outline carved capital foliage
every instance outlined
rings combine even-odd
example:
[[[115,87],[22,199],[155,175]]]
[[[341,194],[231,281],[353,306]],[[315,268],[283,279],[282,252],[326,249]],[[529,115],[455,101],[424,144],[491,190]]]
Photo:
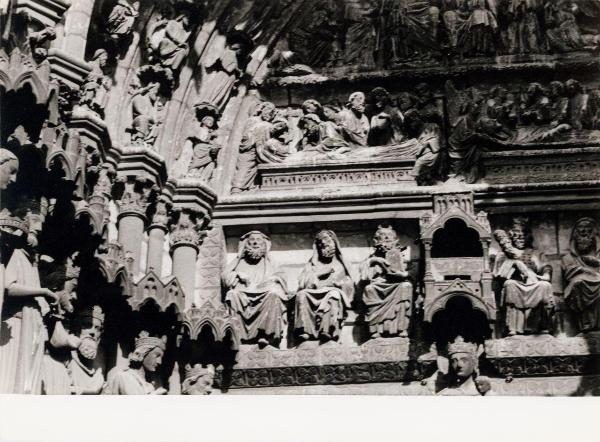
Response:
[[[124,177],[122,176],[117,178],[113,191],[113,195],[119,211],[119,217],[132,215],[140,217],[145,220],[149,206],[156,198],[159,188],[150,181],[146,179],[138,179],[135,177]]]
[[[203,219],[196,213],[189,210],[176,210],[173,213],[170,228],[170,246],[172,250],[180,246],[186,246],[198,249],[200,246],[205,235],[205,231],[202,231]]]

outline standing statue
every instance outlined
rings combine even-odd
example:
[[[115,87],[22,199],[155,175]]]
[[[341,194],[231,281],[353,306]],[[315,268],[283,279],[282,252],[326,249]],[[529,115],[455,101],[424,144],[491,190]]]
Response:
[[[131,34],[135,19],[139,14],[140,1],[136,1],[132,4],[129,4],[127,0],[118,0],[116,5],[114,6],[109,15],[107,25],[107,30],[111,39],[114,41],[119,41]]]
[[[496,258],[494,264],[494,276],[503,281],[501,301],[501,305],[506,307],[506,322],[509,336],[531,332],[536,333],[547,333],[550,325],[550,319],[554,306],[553,288],[551,283],[552,267],[544,261],[543,255],[532,247],[532,235],[526,218],[515,217],[508,234],[500,230],[495,232],[495,236],[502,249]]]
[[[454,342],[448,345],[448,352],[449,362],[442,358],[438,358],[438,371],[430,378],[422,382],[432,394],[443,396],[479,396],[492,395],[490,379],[486,377],[479,376],[478,371],[478,364],[477,345],[472,343],[467,342],[459,335]],[[448,363],[448,367],[444,366]]]
[[[404,116],[404,125],[406,134],[412,139],[416,140],[418,148],[415,164],[410,173],[415,179],[418,185],[429,185],[436,184],[441,178],[439,157],[442,144],[442,135],[439,125],[435,123],[425,123],[419,111],[411,108]]]
[[[131,140],[134,145],[152,146],[158,136],[158,128],[161,122],[162,116],[162,105],[159,99],[159,94],[160,84],[157,82],[153,82],[135,91],[132,101],[132,126],[129,130],[131,133]]]
[[[11,217],[8,210],[3,210],[0,214],[0,219],[4,220],[0,224],[0,315],[1,315],[5,290],[5,267],[12,253],[11,240],[13,229],[9,226],[5,226],[4,223],[9,223]],[[19,160],[9,149],[0,148],[0,193],[8,188],[10,184],[16,182],[19,165]]]
[[[567,284],[564,293],[566,303],[572,311],[576,313],[580,331],[584,332],[600,329],[600,240],[596,223],[592,218],[584,217],[576,222],[571,235],[570,250],[562,259],[562,267],[565,280]]]
[[[186,140],[181,151],[176,157],[172,175],[177,178],[185,176],[194,177],[206,182],[209,182],[216,167],[216,158],[221,147],[215,141],[216,135],[214,132],[218,127],[218,122],[220,114],[217,108],[209,103],[200,103],[195,106],[196,120],[190,135]]]
[[[104,117],[104,110],[108,100],[108,93],[112,85],[110,77],[105,73],[108,60],[108,52],[104,49],[98,49],[94,54],[90,64],[92,67],[91,71],[84,80],[80,93],[79,104],[80,105],[96,113],[101,117]]]
[[[367,309],[366,321],[369,325],[369,330],[372,338],[378,338],[384,335],[406,337],[408,333],[412,311],[413,288],[402,256],[402,251],[396,231],[391,227],[379,226],[373,237],[374,252],[360,265],[361,280],[365,286],[363,293],[363,301]]]
[[[236,91],[244,75],[249,59],[249,55],[254,46],[252,39],[243,31],[234,30],[227,35],[225,47],[222,51],[213,50],[209,51],[208,57],[203,61],[202,68],[202,80],[198,100],[210,103],[218,109],[222,111],[230,98]]]
[[[302,341],[319,339],[325,342],[338,339],[342,322],[345,317],[346,310],[349,309],[354,295],[354,284],[350,275],[349,267],[343,256],[338,238],[334,232],[329,230],[322,230],[316,235],[313,245],[313,255],[299,276],[299,290],[296,295],[295,310],[295,332]]]
[[[16,218],[3,216],[0,223],[4,229],[9,229],[15,237],[15,247],[5,269],[4,283],[5,287],[0,334],[0,393],[13,393],[40,394],[42,385],[42,368],[45,343],[49,337],[41,316],[49,311],[48,300],[52,302],[58,301],[58,295],[47,288],[42,288],[36,264],[37,237],[42,227],[41,215],[27,212],[26,221]]]
[[[269,238],[261,232],[251,230],[240,238],[238,255],[227,267],[222,276],[223,284],[226,289],[225,301],[233,314],[238,316],[242,322],[241,338],[244,343],[252,343],[256,340],[261,348],[270,344],[276,346],[282,335],[286,309],[286,303],[290,297],[284,277],[276,268],[269,256],[271,245]]]
[[[190,18],[187,13],[183,12],[171,19],[163,18],[157,21],[149,30],[149,37],[147,42],[148,52],[148,57],[151,62],[159,65],[172,73],[178,70],[181,64],[187,56],[189,51],[189,46],[188,42],[191,32]]]
[[[154,384],[151,382],[151,378],[161,364],[164,353],[166,349],[166,337],[159,338],[150,336],[148,332],[142,331],[139,336],[135,341],[135,349],[129,357],[129,367],[125,369],[114,368],[108,375],[107,383],[101,394],[125,395],[166,394],[167,390],[163,387],[155,388]]]
[[[360,146],[366,146],[370,126],[367,116],[364,114],[365,110],[365,94],[361,92],[355,92],[350,95],[346,107],[339,114],[339,123],[347,140],[353,145]]]
[[[540,2],[536,0],[510,0],[508,6],[508,18],[509,22],[508,29],[509,54],[519,54],[538,53],[540,49],[541,32],[539,20],[539,8]]]
[[[272,122],[276,114],[276,108],[274,104],[269,102],[263,102],[257,108],[256,115],[249,118],[244,129],[244,132],[240,143],[235,175],[233,179],[231,193],[237,193],[250,190],[256,186],[255,182],[257,174],[257,146],[265,143],[270,139],[271,135]]]

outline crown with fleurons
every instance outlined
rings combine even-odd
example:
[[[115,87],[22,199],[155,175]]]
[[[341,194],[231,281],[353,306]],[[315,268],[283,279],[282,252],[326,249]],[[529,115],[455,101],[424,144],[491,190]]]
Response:
[[[137,349],[143,347],[157,347],[164,351],[166,350],[166,344],[167,340],[166,336],[160,337],[162,338],[150,336],[147,331],[142,331],[139,335],[135,340],[135,348]]]
[[[188,363],[185,368],[185,378],[192,378],[204,376],[209,375],[214,376],[215,372],[214,366],[210,364],[206,367],[203,367],[202,364],[196,364],[192,367]]]
[[[462,336],[458,336],[453,343],[448,344],[448,355],[450,356],[454,354],[463,353],[467,353],[471,355],[475,356],[477,351],[477,345],[472,343],[466,342]]]
[[[4,227],[8,227],[10,228],[19,230],[27,234],[29,233],[29,230],[27,221],[19,217],[13,216],[11,214],[7,209],[3,209],[0,213],[0,228]]]

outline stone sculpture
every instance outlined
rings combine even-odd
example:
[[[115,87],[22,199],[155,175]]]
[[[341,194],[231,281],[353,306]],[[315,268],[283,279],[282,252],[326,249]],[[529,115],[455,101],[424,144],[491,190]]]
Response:
[[[263,102],[257,108],[256,115],[249,118],[246,124],[239,148],[239,153],[236,166],[236,170],[232,185],[231,194],[254,189],[257,171],[257,146],[266,143],[271,137],[272,122],[276,115],[276,108],[271,102]]]
[[[130,130],[132,144],[150,147],[152,147],[158,135],[158,128],[162,119],[162,104],[159,97],[160,84],[157,82],[153,82],[134,91],[132,102],[132,126]]]
[[[216,166],[216,158],[221,147],[215,140],[216,136],[215,131],[218,127],[218,122],[220,117],[220,113],[216,107],[209,103],[199,103],[195,107],[196,120],[191,133],[186,140],[181,151],[176,158],[172,174],[176,177],[188,176],[196,178],[206,182],[210,181]]]
[[[16,182],[17,175],[19,167],[19,161],[16,155],[9,150],[8,149],[0,148],[0,190],[6,190],[8,186],[12,183]]]
[[[398,235],[392,227],[386,226],[379,226],[373,237],[374,252],[361,265],[360,272],[363,285],[363,302],[367,309],[366,318],[369,328],[371,338],[378,338],[385,335],[407,337],[412,314],[413,290],[402,254],[402,248],[399,243]]]
[[[396,144],[402,141],[403,137],[402,125],[403,121],[403,116],[397,108],[392,107],[390,94],[387,90],[381,87],[376,87],[371,91],[370,96],[371,103],[369,111],[371,115],[370,124],[370,129],[368,135],[368,144],[374,146],[392,144]]]
[[[286,303],[290,298],[285,280],[273,263],[270,256],[271,243],[268,237],[259,231],[252,231],[247,233],[240,238],[237,257],[228,265],[222,276],[224,286],[226,291],[225,300],[232,314],[237,315],[241,321],[241,336],[242,342],[249,343],[257,342],[260,348],[270,344],[276,347],[282,336],[286,307]]]
[[[349,98],[346,107],[339,112],[339,124],[342,129],[347,141],[353,145],[358,146],[366,146],[369,129],[369,121],[366,115],[364,114],[366,98],[364,93],[360,92],[353,92]]]
[[[107,375],[107,383],[101,394],[125,395],[166,394],[167,390],[162,387],[156,388],[151,379],[153,375],[162,363],[162,359],[166,348],[166,337],[159,338],[150,336],[148,332],[142,330],[135,342],[135,349],[129,357],[129,367],[125,369],[115,368]]]
[[[153,64],[157,64],[172,73],[178,70],[181,64],[187,56],[189,51],[189,45],[188,41],[192,31],[191,27],[190,18],[185,10],[179,13],[173,18],[163,17],[153,24],[149,30],[149,35],[147,43],[148,57]]]
[[[48,299],[52,303],[58,301],[58,294],[40,286],[39,272],[34,264],[36,258],[37,236],[41,230],[42,222],[42,215],[29,211],[24,219],[3,216],[1,223],[4,229],[10,229],[13,234],[21,235],[16,239],[15,247],[5,269],[4,281],[5,289],[5,299],[2,311],[2,323],[0,341],[0,393],[11,393],[41,394],[42,368],[45,342],[49,338],[41,316],[49,311]]]
[[[591,218],[585,217],[580,219],[575,223],[571,236],[569,252],[562,259],[562,267],[566,285],[564,292],[566,303],[577,316],[579,330],[583,332],[600,329],[600,242],[596,222]]]
[[[96,365],[96,360],[98,353],[98,347],[103,329],[104,319],[104,313],[98,305],[84,308],[79,312],[78,327],[79,331],[78,335],[80,342],[76,350],[71,351],[71,359],[69,363],[68,368],[71,380],[71,394],[100,394],[103,388],[105,382],[102,368]]]
[[[298,123],[298,127],[302,132],[302,137],[298,146],[298,151],[309,152],[316,152],[326,154],[331,154],[333,158],[341,158],[340,155],[350,151],[349,144],[344,138],[344,131],[338,123],[337,115],[331,107],[325,107],[322,112],[330,118],[323,121],[316,113],[308,113],[301,117]]]
[[[467,342],[459,335],[453,343],[448,344],[447,350],[449,361],[444,358],[438,358],[438,371],[430,378],[422,382],[431,393],[442,396],[478,396],[493,395],[489,378],[483,376],[479,376],[478,363],[477,345],[472,343]]]
[[[202,364],[195,364],[193,367],[188,363],[185,368],[185,378],[182,384],[182,389],[181,393],[184,395],[206,395],[211,394],[215,375],[215,371],[214,366],[210,364],[206,367],[203,367]]]
[[[244,31],[234,30],[227,34],[225,48],[221,51],[212,50],[202,66],[202,81],[198,99],[211,104],[222,111],[231,96],[233,96],[243,78],[246,67],[249,60],[249,55],[255,45],[252,40]]]
[[[515,217],[508,233],[500,230],[495,231],[494,235],[503,250],[495,258],[493,274],[502,281],[502,294],[500,304],[506,308],[506,323],[509,337],[526,333],[548,333],[551,317],[555,303],[551,281],[552,273],[552,267],[545,262],[543,254],[533,248],[531,232],[527,218]]]
[[[443,141],[441,131],[439,125],[435,123],[425,123],[419,111],[411,108],[404,116],[404,124],[407,135],[412,139],[416,140],[418,147],[415,164],[411,172],[415,179],[419,185],[430,185],[438,182],[442,176],[439,158]]]
[[[296,295],[295,306],[295,332],[302,341],[319,339],[324,342],[338,339],[342,321],[353,300],[354,292],[354,284],[351,277],[348,264],[343,257],[339,241],[335,233],[329,230],[322,230],[316,235],[313,245],[313,255],[299,277],[299,290]]]
[[[287,120],[281,117],[276,117],[272,122],[272,127],[270,133],[270,138],[263,144],[257,145],[257,157],[258,163],[267,164],[274,164],[283,162],[290,154],[291,152],[289,136],[289,128]]]
[[[108,52],[104,49],[98,49],[94,54],[90,63],[92,69],[85,79],[81,88],[79,101],[79,105],[103,117],[106,104],[108,100],[108,93],[112,86],[112,82],[110,78],[106,73],[108,58]]]
[[[136,1],[131,4],[126,0],[118,0],[117,3],[110,12],[107,23],[107,30],[111,39],[117,42],[125,38],[131,34],[135,20],[139,13],[140,2]]]

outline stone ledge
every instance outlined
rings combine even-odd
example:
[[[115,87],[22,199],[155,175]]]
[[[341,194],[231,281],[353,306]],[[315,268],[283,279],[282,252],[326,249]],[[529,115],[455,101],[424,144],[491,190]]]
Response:
[[[569,356],[600,355],[600,332],[573,337],[554,337],[550,335],[530,336],[518,336],[500,339],[490,340],[485,343],[486,354],[488,358],[504,358],[527,357],[556,356]]]

